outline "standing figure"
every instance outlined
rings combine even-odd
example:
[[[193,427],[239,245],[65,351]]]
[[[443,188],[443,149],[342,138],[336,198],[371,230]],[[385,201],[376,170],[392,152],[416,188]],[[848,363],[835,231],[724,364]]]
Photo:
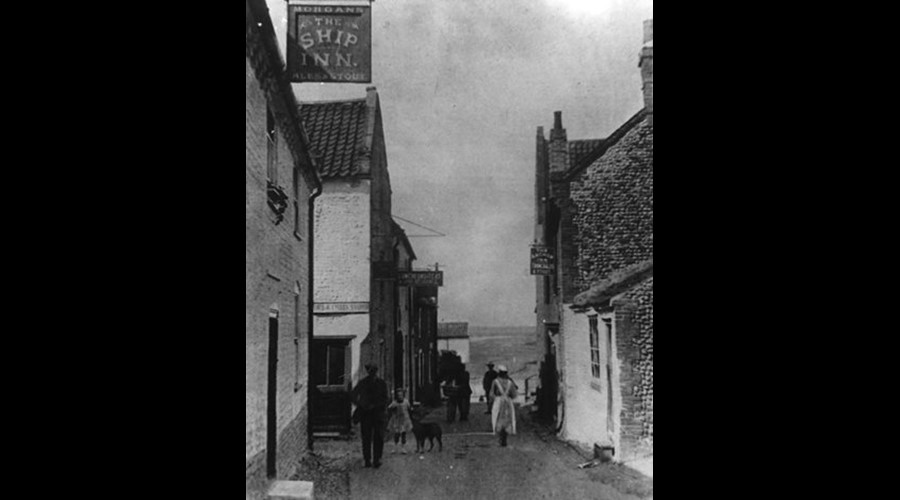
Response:
[[[490,362],[487,364],[488,370],[483,377],[483,388],[487,404],[487,408],[484,414],[491,414],[493,405],[493,397],[491,393],[493,382],[497,377],[497,372],[493,370],[494,364]]]
[[[458,398],[459,388],[457,385],[457,379],[455,374],[448,374],[444,384],[442,387],[444,395],[447,397],[447,405],[446,418],[448,423],[453,423],[456,417],[456,413],[459,402]]]
[[[503,365],[498,365],[498,376],[494,381],[491,390],[494,400],[492,412],[492,417],[493,433],[500,436],[500,446],[506,447],[507,443],[507,435],[516,433],[516,422],[514,400],[517,396],[517,387],[514,381],[508,375],[507,368]]]
[[[408,453],[405,448],[406,440],[406,432],[409,432],[413,427],[410,415],[410,402],[405,398],[405,389],[399,388],[395,390],[395,398],[388,407],[389,420],[388,421],[388,430],[392,432],[394,437],[394,444],[393,453],[397,453],[399,444],[399,451],[404,454]]]
[[[351,392],[351,399],[357,408],[362,440],[365,467],[380,467],[384,443],[385,412],[388,401],[388,391],[385,381],[377,377],[378,367],[372,364],[365,365],[368,376],[362,379]]]
[[[456,384],[458,388],[457,398],[460,415],[460,421],[468,421],[469,408],[472,391],[470,384],[470,375],[466,368],[465,364],[462,363],[456,377]]]

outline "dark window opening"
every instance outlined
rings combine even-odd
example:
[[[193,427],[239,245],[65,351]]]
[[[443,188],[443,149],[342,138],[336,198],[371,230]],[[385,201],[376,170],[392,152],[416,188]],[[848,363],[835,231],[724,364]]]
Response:
[[[325,385],[332,386],[341,386],[345,384],[345,355],[346,345],[340,344],[317,343],[314,347],[313,355],[311,360],[312,368],[313,384],[321,386]]]

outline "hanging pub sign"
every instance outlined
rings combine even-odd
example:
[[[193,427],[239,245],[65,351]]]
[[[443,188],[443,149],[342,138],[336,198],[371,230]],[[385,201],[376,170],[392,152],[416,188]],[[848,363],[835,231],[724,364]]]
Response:
[[[291,82],[371,83],[371,9],[369,0],[323,2],[307,1],[291,2],[288,6],[288,28],[287,61],[288,72]]]
[[[432,286],[439,287],[443,286],[443,271],[397,271],[397,286]]]
[[[554,274],[555,267],[554,264],[554,259],[549,247],[545,246],[536,245],[531,247],[531,275],[550,275]]]

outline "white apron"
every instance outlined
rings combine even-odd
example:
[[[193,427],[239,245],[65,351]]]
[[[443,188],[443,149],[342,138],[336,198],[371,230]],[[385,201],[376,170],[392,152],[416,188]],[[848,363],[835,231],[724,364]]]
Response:
[[[505,429],[508,434],[516,434],[516,425],[515,408],[513,400],[517,397],[517,388],[512,379],[505,379],[499,378],[495,379],[491,388],[491,393],[494,397],[492,412],[492,427],[495,434]]]

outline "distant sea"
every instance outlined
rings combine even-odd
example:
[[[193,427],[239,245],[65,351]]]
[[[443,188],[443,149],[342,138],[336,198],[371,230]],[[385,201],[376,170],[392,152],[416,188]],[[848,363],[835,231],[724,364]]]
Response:
[[[511,376],[519,388],[520,392],[524,395],[527,379],[530,392],[534,389],[539,368],[538,357],[534,326],[502,327],[488,327],[470,326],[468,330],[470,338],[470,361],[468,367],[472,380],[473,396],[479,396],[483,394],[481,383],[488,362],[492,362],[496,365],[506,365]]]

